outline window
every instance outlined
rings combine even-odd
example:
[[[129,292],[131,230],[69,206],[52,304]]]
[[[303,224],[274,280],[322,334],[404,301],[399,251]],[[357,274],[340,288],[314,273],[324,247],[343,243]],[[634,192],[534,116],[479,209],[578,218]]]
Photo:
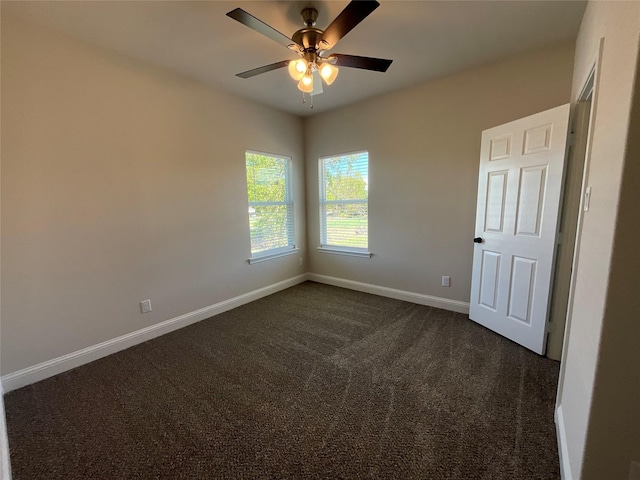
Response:
[[[291,189],[290,158],[263,153],[246,151],[246,165],[249,219],[251,243],[251,256],[250,263],[295,252],[293,217],[293,203]]]
[[[320,251],[370,256],[368,249],[368,151],[321,158],[319,162],[320,194],[320,220],[321,244]]]

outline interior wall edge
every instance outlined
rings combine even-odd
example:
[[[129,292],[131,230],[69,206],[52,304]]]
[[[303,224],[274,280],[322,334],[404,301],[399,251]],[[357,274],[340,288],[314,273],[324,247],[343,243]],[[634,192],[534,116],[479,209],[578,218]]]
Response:
[[[307,273],[308,280],[349,289],[391,298],[442,309],[465,314],[469,314],[469,303],[461,301],[413,292],[377,285],[356,281],[314,273]]]
[[[11,480],[11,475],[9,449],[7,431],[3,397],[4,395],[4,391],[0,383],[0,480]]]
[[[307,274],[302,274],[290,278],[217,303],[170,319],[62,356],[5,375],[0,378],[2,388],[7,392],[26,386],[72,369],[171,332],[217,315],[285,289],[294,286],[307,280]]]
[[[558,406],[555,411],[554,417],[556,428],[556,434],[558,442],[558,448],[561,479],[564,480],[573,480],[573,478],[569,461],[569,455],[566,434],[563,414],[562,411],[562,406]]]
[[[589,210],[583,217],[580,239],[576,244],[577,267],[573,271],[572,305],[559,385],[567,444],[568,458],[574,477],[583,479],[628,478],[630,458],[624,458],[630,451],[626,435],[635,431],[632,427],[637,416],[633,409],[621,405],[631,397],[612,399],[613,394],[625,387],[627,372],[635,371],[629,363],[621,362],[613,372],[610,382],[617,384],[613,391],[604,392],[600,406],[594,404],[595,392],[602,388],[601,375],[606,371],[606,357],[619,361],[624,357],[626,345],[638,337],[633,335],[633,309],[626,310],[614,320],[616,340],[608,344],[608,310],[615,307],[610,298],[613,262],[617,255],[615,242],[618,217],[621,213],[620,194],[624,176],[625,148],[630,131],[629,117],[632,101],[633,77],[637,60],[640,5],[636,2],[599,2],[589,1],[587,5],[576,43],[572,92],[572,101],[579,97],[602,43],[600,72],[596,78],[591,120],[593,133],[590,142],[585,186],[592,188]],[[623,271],[633,275],[633,259],[625,258]],[[600,415],[607,420],[600,423],[594,420]],[[627,282],[624,287],[633,289],[634,282]],[[621,303],[618,308],[627,309],[629,304]]]

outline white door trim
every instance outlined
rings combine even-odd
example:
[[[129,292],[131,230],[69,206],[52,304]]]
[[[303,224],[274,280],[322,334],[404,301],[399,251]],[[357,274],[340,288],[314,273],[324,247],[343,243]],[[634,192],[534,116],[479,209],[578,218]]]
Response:
[[[6,421],[3,397],[4,397],[4,392],[0,383],[0,480],[11,480],[11,475],[10,460],[8,438],[6,426]]]
[[[574,248],[574,253],[565,326],[561,360],[556,401],[556,407],[561,406],[562,390],[566,368],[566,359],[571,328],[572,316],[575,293],[575,276],[579,263],[579,245],[581,241],[583,220],[584,213],[581,200],[579,211]],[[591,107],[590,118],[594,119],[596,115],[601,69],[602,56],[604,45],[604,38],[601,38],[594,62],[590,73],[585,80],[578,101],[586,98],[589,94],[589,86],[593,77],[593,82],[591,96]],[[584,194],[588,177],[592,144],[594,122],[591,120],[587,134],[587,144],[583,169],[583,175],[581,192]]]
[[[574,253],[565,326],[556,400],[556,407],[555,416],[561,475],[562,480],[573,480],[568,449],[562,406],[562,398],[566,369],[566,363],[568,352],[568,347],[571,330],[573,306],[575,295],[575,275],[579,262],[579,246],[581,241],[584,209],[581,201],[579,210],[574,249]],[[583,171],[583,175],[581,192],[584,194],[588,178],[593,137],[594,121],[596,115],[604,45],[605,39],[601,37],[590,72],[583,83],[580,95],[577,100],[581,101],[585,99],[591,94],[591,107],[589,127],[587,133],[587,141]]]

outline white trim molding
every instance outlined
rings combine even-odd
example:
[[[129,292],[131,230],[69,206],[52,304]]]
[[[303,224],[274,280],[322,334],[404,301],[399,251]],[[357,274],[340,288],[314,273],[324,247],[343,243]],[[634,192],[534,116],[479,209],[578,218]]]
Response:
[[[345,248],[339,247],[334,247],[322,246],[317,248],[317,252],[322,253],[352,256],[366,258],[371,258],[372,254],[371,252],[364,250],[348,249],[346,246]]]
[[[467,314],[470,303],[433,296],[365,283],[312,273],[306,273],[282,281],[238,296],[121,336],[38,364],[3,376],[0,380],[4,391],[8,392],[50,377],[96,360],[146,341],[171,332],[296,285],[308,280],[406,301],[419,304]]]
[[[203,308],[115,338],[41,363],[6,375],[2,376],[1,381],[4,390],[8,392],[50,377],[149,340],[227,311],[296,285],[307,280],[307,274],[302,274]]]
[[[565,428],[562,410],[562,406],[558,406],[555,412],[555,417],[556,431],[558,444],[559,458],[561,477],[562,480],[573,480],[570,466],[568,448]]]
[[[318,274],[312,273],[308,273],[308,280],[350,289],[405,301],[428,306],[434,307],[465,314],[469,314],[469,303],[461,301],[412,292],[381,286],[350,280]]]
[[[0,383],[0,480],[11,480],[11,475],[10,460],[8,440],[6,425],[5,411],[3,398],[4,392]]]
[[[282,257],[299,253],[300,249],[296,247],[282,251],[278,251],[278,252],[265,255],[252,257],[247,260],[249,264],[253,264],[262,262]]]

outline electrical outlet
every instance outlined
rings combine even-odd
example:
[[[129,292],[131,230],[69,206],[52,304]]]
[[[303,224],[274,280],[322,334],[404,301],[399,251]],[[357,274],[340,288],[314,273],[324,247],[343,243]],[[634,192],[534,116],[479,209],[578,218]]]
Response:
[[[451,286],[450,285],[450,277],[448,276],[442,276],[442,286],[447,287]]]
[[[302,266],[303,264],[303,257],[300,257],[299,260],[299,266]]]
[[[148,299],[140,302],[141,313],[148,313],[152,311],[151,301]]]

